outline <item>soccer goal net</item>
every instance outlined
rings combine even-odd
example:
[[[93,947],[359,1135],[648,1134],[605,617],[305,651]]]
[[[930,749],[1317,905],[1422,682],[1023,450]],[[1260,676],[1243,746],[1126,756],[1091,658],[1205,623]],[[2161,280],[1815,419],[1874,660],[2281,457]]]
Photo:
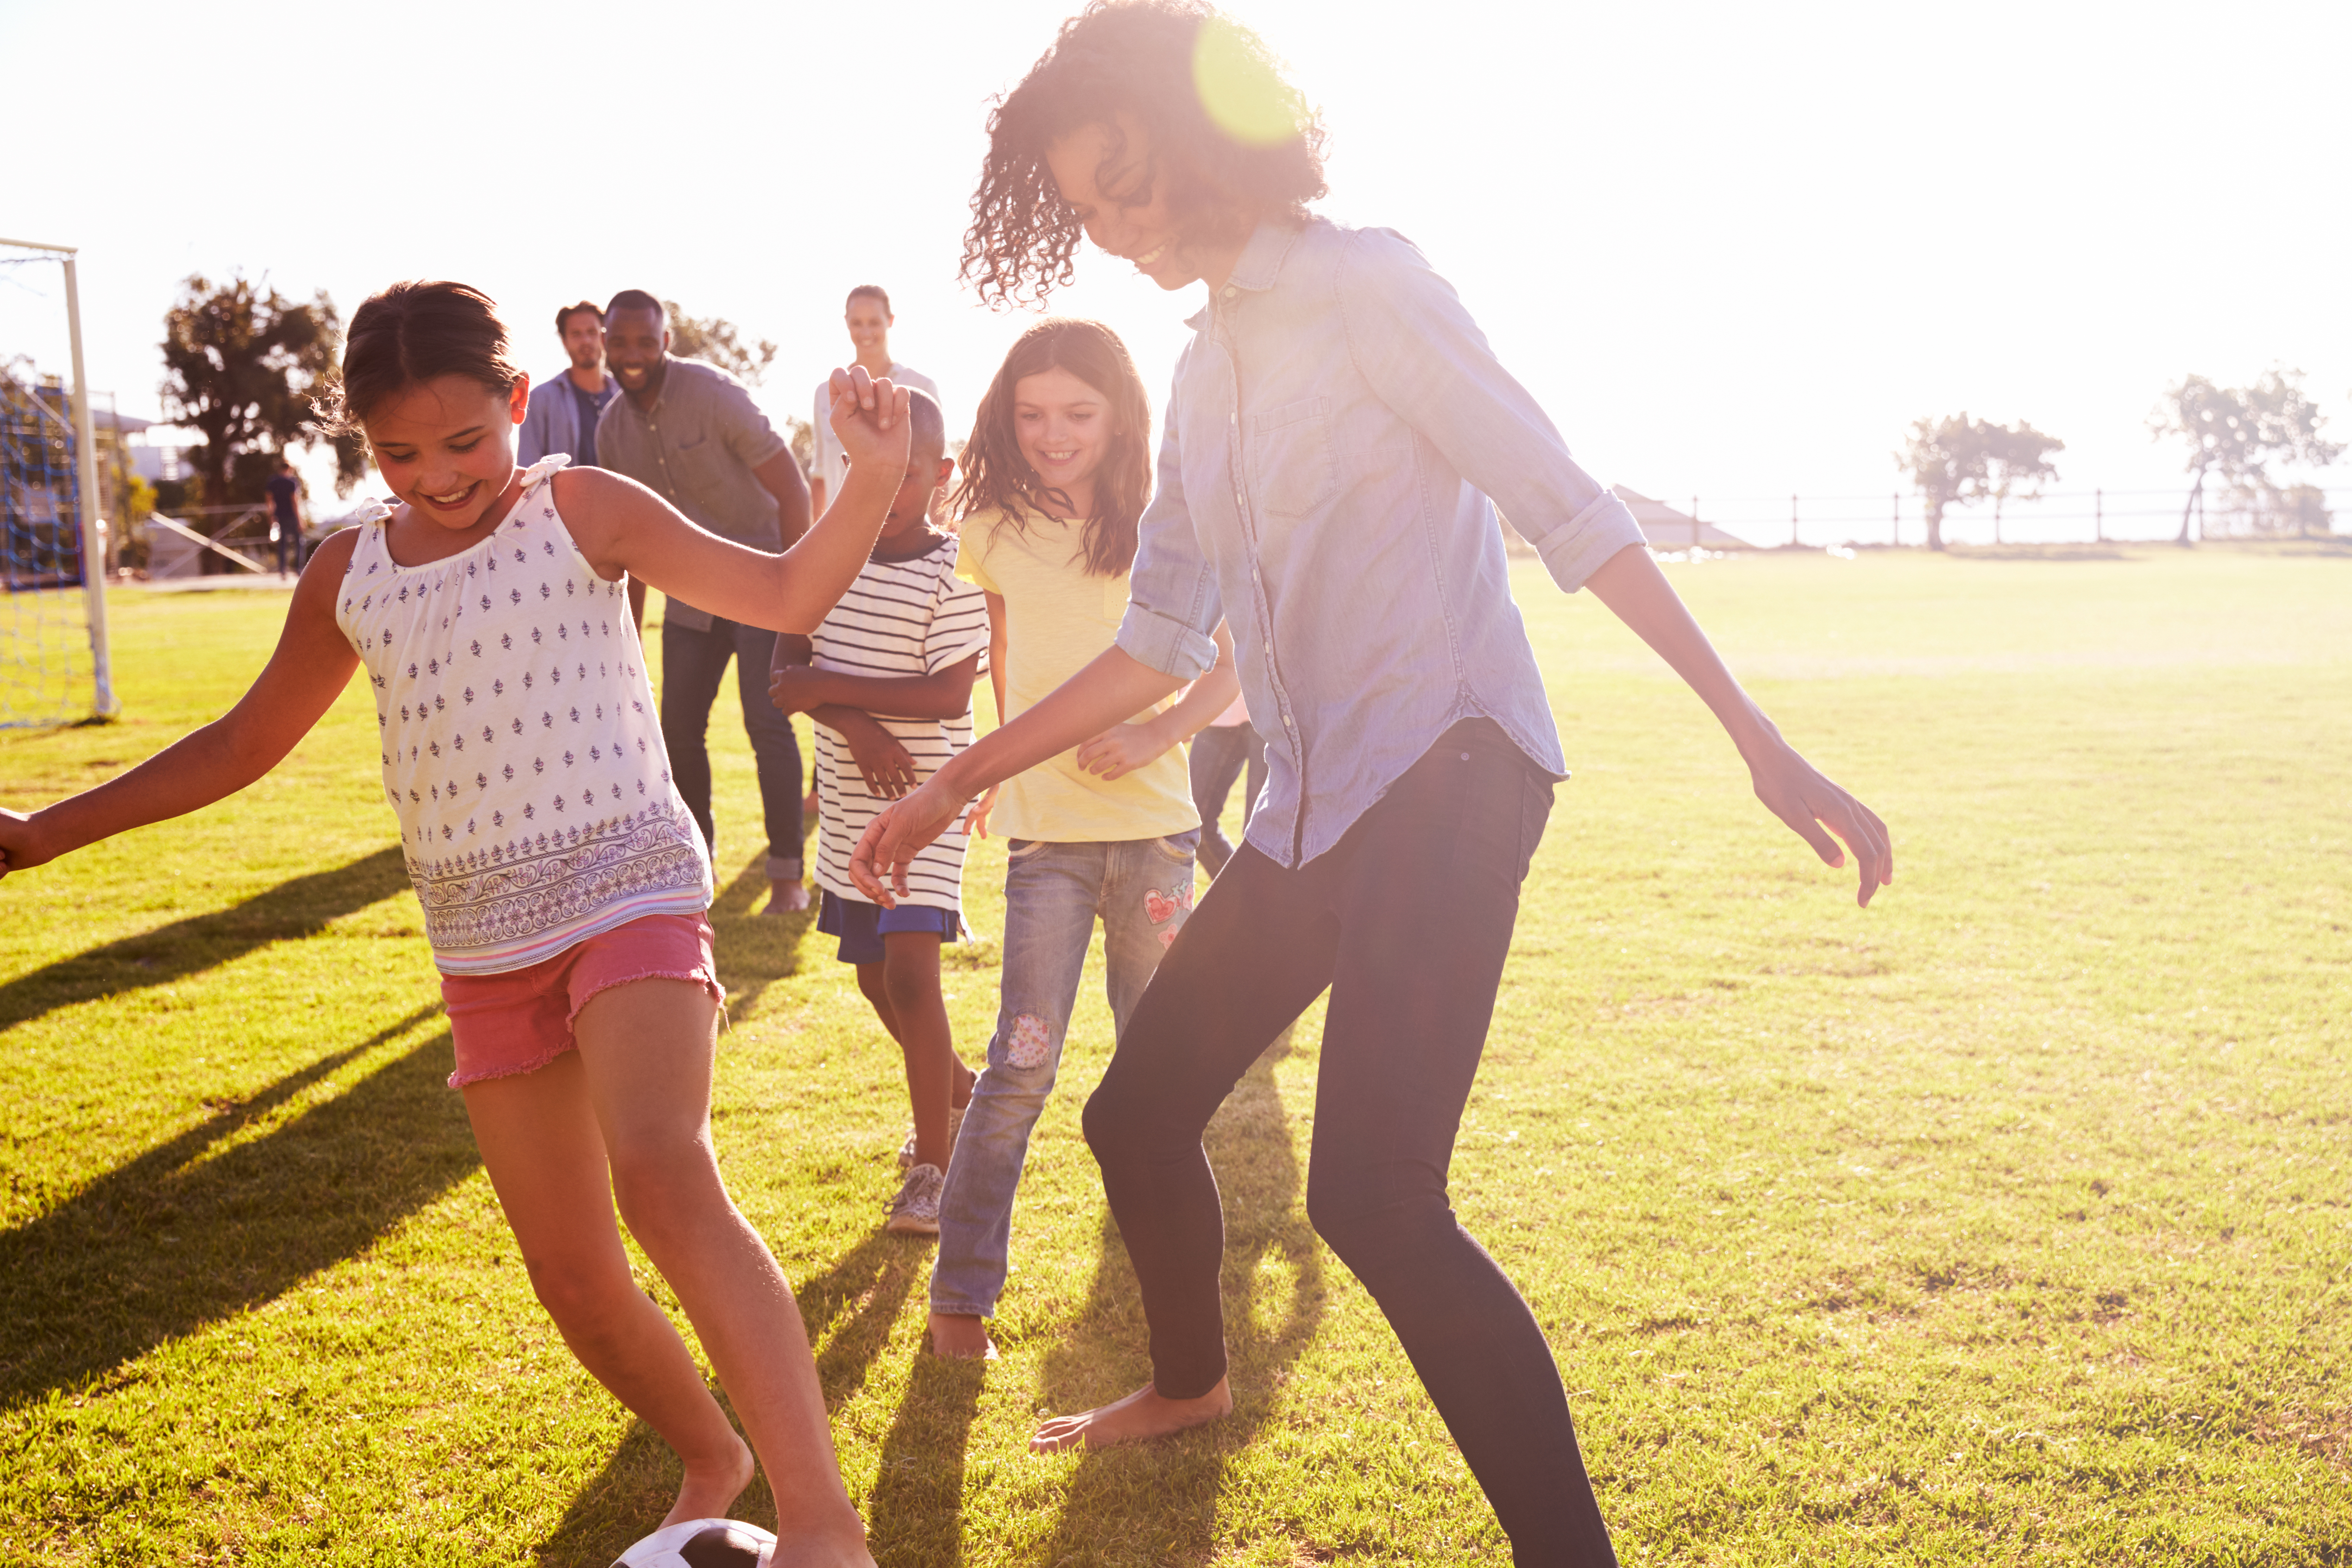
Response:
[[[105,565],[94,447],[82,361],[76,282],[71,251],[13,241],[0,245],[0,728],[64,723],[114,712],[105,618]],[[71,364],[71,382],[46,369],[61,357]]]

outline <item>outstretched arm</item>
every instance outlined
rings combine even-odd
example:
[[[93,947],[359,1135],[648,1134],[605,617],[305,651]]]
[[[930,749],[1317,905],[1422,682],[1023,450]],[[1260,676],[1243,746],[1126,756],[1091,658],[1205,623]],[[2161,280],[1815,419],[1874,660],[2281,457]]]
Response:
[[[1622,548],[1591,574],[1585,585],[1675,670],[1719,719],[1749,767],[1758,798],[1833,868],[1845,863],[1838,838],[1853,848],[1859,868],[1858,903],[1866,906],[1878,888],[1892,883],[1892,847],[1885,826],[1868,808],[1805,762],[1738,685],[1645,548]]]
[[[1159,701],[1183,682],[1148,667],[1115,645],[1013,721],[1003,725],[947,763],[918,789],[875,816],[852,856],[851,877],[860,889],[887,909],[896,901],[886,879],[900,893],[906,889],[906,872],[917,852],[951,824],[966,804],[983,790],[1075,746]]]
[[[335,602],[359,530],[346,530],[321,544],[300,576],[277,649],[245,697],[224,717],[192,732],[144,763],[95,788],[26,816],[0,810],[0,875],[27,868],[115,834],[192,812],[242,789],[269,772],[317,722],[344,688],[358,658],[334,621]]]

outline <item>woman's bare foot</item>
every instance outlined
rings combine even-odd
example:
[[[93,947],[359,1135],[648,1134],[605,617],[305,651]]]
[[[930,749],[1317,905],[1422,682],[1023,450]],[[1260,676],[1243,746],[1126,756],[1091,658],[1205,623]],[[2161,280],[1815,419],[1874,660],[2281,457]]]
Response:
[[[812,901],[807,887],[801,881],[795,879],[771,882],[772,897],[761,912],[766,915],[777,915],[808,910]]]
[[[997,1350],[987,1334],[983,1319],[974,1315],[932,1312],[928,1320],[932,1353],[944,1359],[997,1360]]]
[[[734,1440],[732,1455],[705,1464],[687,1464],[685,1478],[676,1503],[661,1521],[664,1526],[685,1520],[728,1517],[730,1509],[751,1480],[755,1468],[752,1450],[739,1437]]]
[[[1150,1384],[1113,1404],[1045,1422],[1032,1437],[1031,1451],[1040,1453],[1060,1451],[1082,1443],[1093,1448],[1152,1439],[1223,1418],[1232,1413],[1233,1404],[1228,1379],[1222,1378],[1209,1393],[1197,1398],[1180,1400],[1163,1397]]]

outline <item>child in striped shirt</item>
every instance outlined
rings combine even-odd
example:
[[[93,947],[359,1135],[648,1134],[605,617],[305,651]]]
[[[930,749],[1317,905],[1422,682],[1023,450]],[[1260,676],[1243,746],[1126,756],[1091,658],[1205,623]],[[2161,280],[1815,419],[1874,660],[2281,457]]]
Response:
[[[911,790],[971,742],[971,691],[991,637],[984,595],[957,575],[958,541],[929,520],[934,496],[952,473],[940,406],[921,392],[909,392],[909,463],[866,567],[811,638],[780,637],[771,696],[784,712],[807,711],[816,728],[821,931],[839,938],[838,958],[856,966],[860,988],[904,1054],[915,1129],[911,1167],[890,1207],[889,1231],[936,1236],[953,1107],[969,1100],[973,1075],[956,1055],[940,989],[940,946],[961,933],[960,893],[966,835],[961,821],[923,851],[908,872],[908,893],[887,910],[866,900],[849,878],[848,856],[868,822],[884,805]]]

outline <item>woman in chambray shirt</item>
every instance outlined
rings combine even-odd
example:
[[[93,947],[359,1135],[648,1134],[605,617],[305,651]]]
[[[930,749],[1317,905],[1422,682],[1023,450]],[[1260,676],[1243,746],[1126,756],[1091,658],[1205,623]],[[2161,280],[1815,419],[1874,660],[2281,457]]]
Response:
[[[1313,217],[1304,203],[1322,194],[1321,130],[1254,37],[1193,0],[1096,0],[996,110],[964,266],[986,297],[1039,296],[1063,278],[1081,233],[1169,289],[1209,286],[1178,371],[1118,646],[873,822],[852,873],[874,896],[979,791],[1140,710],[1214,663],[1216,623],[1229,623],[1251,718],[1266,739],[1270,782],[1245,836],[1139,1001],[1084,1121],[1140,1287],[1150,1331],[1153,1382],[1119,1403],[1046,1423],[1033,1447],[1136,1441],[1230,1413],[1219,1284],[1223,1220],[1201,1133],[1261,1048],[1328,987],[1307,1205],[1316,1229],[1380,1302],[1524,1563],[1612,1563],[1551,1353],[1523,1300],[1449,1207],[1446,1168],[1488,1026],[1526,872],[1565,765],[1536,664],[1508,587],[1497,500],[1565,591],[1589,586],[1679,672],[1727,726],[1765,804],[1833,866],[1854,850],[1863,903],[1892,876],[1884,825],[1796,753],[1731,678],[1649,556],[1627,509],[1574,463],[1550,421],[1496,359],[1453,290],[1402,237]]]

